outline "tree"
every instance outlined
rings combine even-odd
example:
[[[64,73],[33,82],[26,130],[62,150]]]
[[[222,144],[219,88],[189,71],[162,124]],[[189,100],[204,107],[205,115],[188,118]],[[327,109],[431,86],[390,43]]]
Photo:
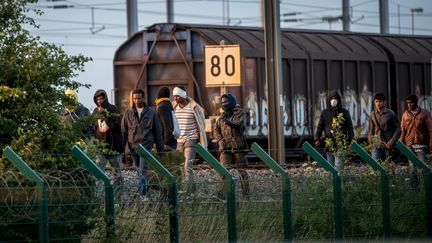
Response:
[[[27,6],[37,2],[37,0],[5,0],[0,3],[0,61],[0,147],[2,151],[5,146],[11,146],[30,164],[35,168],[61,169],[77,163],[72,160],[51,155],[56,154],[65,154],[69,152],[73,144],[80,135],[79,129],[61,121],[58,114],[61,104],[69,99],[64,95],[64,90],[68,88],[75,89],[85,85],[81,84],[74,80],[79,72],[84,71],[84,63],[92,59],[80,55],[76,56],[69,56],[59,47],[42,41],[37,37],[32,36],[23,26],[25,25],[38,27],[33,20],[25,15],[30,11],[35,11],[39,16],[43,12],[36,10],[32,10]],[[3,157],[0,161],[0,169],[6,165],[7,161]]]

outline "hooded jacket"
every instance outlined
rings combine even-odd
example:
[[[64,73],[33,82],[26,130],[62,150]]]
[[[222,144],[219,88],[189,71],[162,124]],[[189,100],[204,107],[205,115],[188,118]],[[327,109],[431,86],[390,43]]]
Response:
[[[341,113],[343,114],[344,120],[342,125],[341,130],[346,136],[349,142],[354,136],[353,126],[349,112],[346,109],[342,108],[341,100],[341,96],[336,92],[332,92],[328,98],[327,106],[329,107],[322,111],[318,124],[314,138],[316,140],[320,140],[323,130],[324,132],[325,138],[330,138],[334,137],[332,130],[332,124],[333,118],[335,118]],[[338,104],[335,108],[331,106],[330,101],[334,98],[338,99]]]
[[[243,109],[237,104],[234,96],[228,93],[222,96],[228,98],[228,104],[222,107],[224,111],[219,117],[216,121],[214,131],[214,136],[219,145],[219,149],[227,150],[232,149],[247,149],[247,143],[244,135],[245,127],[245,113]]]
[[[120,123],[120,115],[119,111],[116,106],[109,103],[107,95],[105,91],[100,89],[95,92],[93,99],[95,104],[97,105],[96,101],[96,97],[101,95],[105,95],[105,100],[102,106],[102,111],[99,111],[98,107],[94,108],[92,115],[96,118],[95,131],[95,138],[103,142],[108,144],[108,148],[113,151],[120,152],[118,153],[123,153],[123,148],[122,143]],[[99,131],[98,126],[98,121],[105,121],[105,122],[109,128],[108,131],[104,132]]]
[[[156,113],[153,109],[146,105],[144,105],[144,108],[141,114],[141,117],[139,118],[137,109],[134,106],[126,111],[123,118],[121,125],[124,143],[128,143],[130,149],[135,149],[141,143],[147,150],[151,150],[153,144],[156,144],[156,148],[158,152],[162,152],[164,147],[163,142],[162,134],[160,125],[159,120]]]
[[[186,100],[191,103],[192,108],[194,112],[195,119],[197,123],[199,131],[199,140],[200,144],[206,148],[208,144],[207,139],[205,128],[205,120],[204,109],[196,102],[191,98],[186,96]],[[178,104],[174,100],[173,104],[173,108],[174,110],[177,108]]]

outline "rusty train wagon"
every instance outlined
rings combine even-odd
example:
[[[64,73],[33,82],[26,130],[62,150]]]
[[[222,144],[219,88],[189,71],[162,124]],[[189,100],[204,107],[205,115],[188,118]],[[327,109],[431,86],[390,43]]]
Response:
[[[316,127],[320,113],[327,106],[326,97],[330,91],[337,90],[343,95],[344,105],[350,112],[354,126],[364,135],[367,131],[368,117],[373,105],[372,99],[375,92],[383,92],[388,98],[388,104],[400,117],[404,109],[404,98],[411,93],[419,95],[420,105],[432,111],[431,81],[432,37],[423,36],[387,35],[289,29],[282,29],[282,60],[284,117],[283,121],[286,138],[286,146],[290,148],[298,146],[303,139],[311,138]],[[153,25],[135,34],[117,49],[114,59],[114,82],[115,102],[122,112],[128,107],[130,91],[137,87],[144,89],[146,95],[147,103],[153,106],[158,90],[161,86],[168,86],[171,90],[177,85],[185,85],[188,95],[203,105],[206,112],[206,129],[211,139],[212,121],[220,112],[218,106],[220,101],[221,89],[217,87],[205,87],[204,45],[218,45],[222,40],[227,44],[239,44],[241,56],[241,86],[227,87],[227,91],[233,93],[247,112],[247,136],[250,141],[260,141],[265,146],[267,137],[267,93],[266,95],[264,33],[262,28],[177,24],[162,24]]]

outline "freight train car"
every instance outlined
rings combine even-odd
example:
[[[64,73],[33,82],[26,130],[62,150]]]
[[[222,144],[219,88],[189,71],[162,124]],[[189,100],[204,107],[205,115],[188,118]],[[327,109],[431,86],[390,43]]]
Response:
[[[344,105],[350,112],[354,126],[363,136],[367,133],[368,117],[373,105],[372,100],[374,92],[383,92],[388,98],[389,105],[400,117],[404,109],[404,98],[412,92],[419,96],[421,106],[432,111],[431,81],[432,37],[423,36],[387,35],[289,29],[281,29],[282,45],[283,105],[283,122],[287,147],[297,147],[303,139],[311,138],[316,127],[320,113],[327,106],[326,97],[330,91],[338,90],[343,97]],[[267,121],[267,87],[265,77],[265,62],[264,33],[263,28],[177,24],[161,24],[153,25],[135,34],[117,49],[114,59],[114,89],[116,105],[123,111],[128,107],[130,91],[137,87],[144,89],[148,105],[153,106],[159,87],[168,85],[171,90],[177,85],[184,85],[189,95],[205,107],[207,120],[206,129],[211,138],[212,122],[219,112],[221,89],[217,87],[206,87],[204,64],[204,45],[218,45],[222,40],[227,44],[239,44],[241,51],[241,86],[227,88],[227,91],[233,93],[247,112],[247,136],[250,141],[259,140],[264,144],[268,134]]]

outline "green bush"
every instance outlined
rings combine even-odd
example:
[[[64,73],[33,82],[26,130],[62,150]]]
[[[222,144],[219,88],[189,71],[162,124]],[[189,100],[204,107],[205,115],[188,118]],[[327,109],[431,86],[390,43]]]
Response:
[[[40,41],[38,37],[31,36],[24,26],[36,26],[33,19],[26,16],[27,12],[34,11],[38,14],[43,14],[38,10],[34,10],[27,6],[38,2],[35,0],[5,0],[0,3],[0,125],[0,149],[10,146],[33,169],[39,173],[44,174],[48,171],[68,171],[79,166],[79,162],[70,156],[70,150],[77,140],[83,137],[83,131],[92,121],[92,116],[75,123],[67,123],[60,119],[59,112],[64,104],[70,99],[63,92],[67,89],[77,89],[85,85],[81,84],[74,80],[79,72],[84,71],[84,64],[91,59],[81,56],[69,56],[60,47]],[[0,188],[3,192],[0,202],[0,241],[26,241],[38,239],[38,230],[37,221],[38,215],[37,200],[34,184],[21,176],[12,176],[6,172],[14,170],[12,164],[3,155],[0,159]],[[79,188],[91,185],[91,183],[83,184],[81,179],[89,180],[89,175],[82,173],[83,178],[79,179],[76,175],[65,177],[58,174],[57,181],[50,185],[49,206],[50,232],[54,237],[55,233],[62,235],[74,235],[78,237],[92,228],[92,224],[87,223],[94,214],[94,207],[85,202],[94,199],[90,189],[80,190],[64,188],[59,182],[65,183]],[[55,206],[50,203],[61,199],[61,204]],[[71,220],[66,223],[64,216],[64,214]],[[44,177],[47,182],[51,183],[49,179]],[[51,195],[55,190],[59,191]]]

